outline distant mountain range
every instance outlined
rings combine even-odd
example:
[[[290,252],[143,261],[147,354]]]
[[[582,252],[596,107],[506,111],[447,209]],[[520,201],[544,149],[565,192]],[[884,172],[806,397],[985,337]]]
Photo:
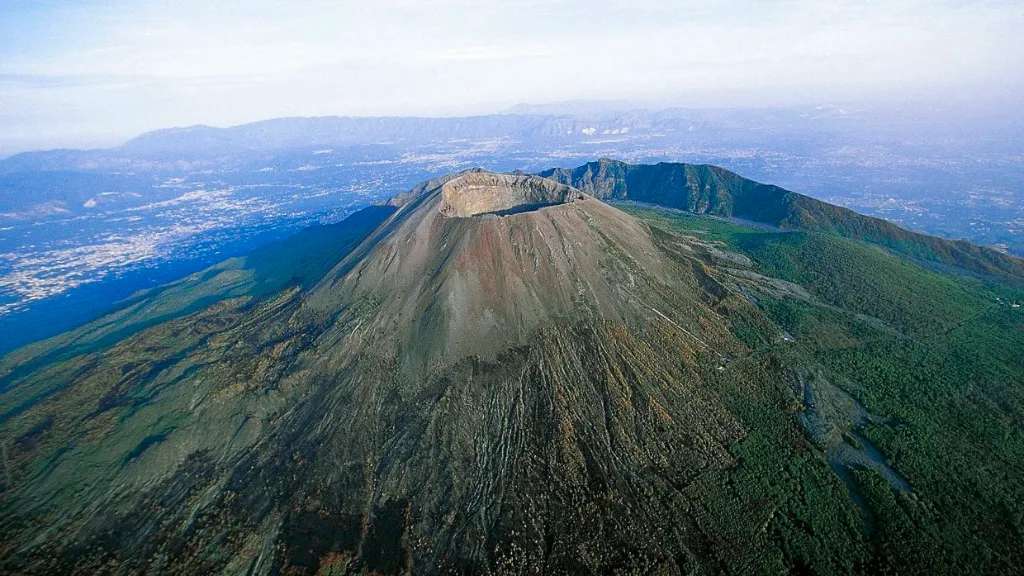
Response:
[[[279,118],[226,128],[197,126],[159,130],[141,135],[116,148],[97,150],[58,150],[18,154],[0,161],[0,173],[46,170],[92,169],[175,166],[177,162],[217,162],[233,156],[297,149],[310,149],[364,145],[413,146],[456,140],[506,139],[527,142],[576,140],[596,135],[651,128],[651,123],[638,115],[591,120],[562,116],[508,114],[471,117],[437,118],[393,117],[354,117]]]
[[[0,358],[0,571],[11,573],[395,574],[400,573],[637,573],[689,574],[806,573],[1011,573],[1024,563],[1024,445],[1019,424],[1024,418],[1024,269],[1020,260],[962,243],[931,238],[712,166],[681,164],[638,165],[605,160],[537,174],[468,170],[431,179],[388,202],[150,291],[90,324]]]
[[[51,170],[174,167],[178,162],[221,161],[233,156],[289,150],[375,145],[390,146],[436,145],[448,141],[502,139],[527,144],[553,144],[621,139],[662,140],[669,138],[679,145],[697,144],[739,147],[798,139],[804,145],[858,130],[863,113],[836,107],[809,109],[702,110],[696,109],[635,110],[571,105],[548,107],[515,107],[514,113],[463,117],[308,117],[278,118],[223,128],[200,125],[157,130],[140,135],[115,148],[95,150],[58,150],[22,153],[0,160],[0,174],[24,171]],[[917,127],[921,137],[928,135],[930,127]]]

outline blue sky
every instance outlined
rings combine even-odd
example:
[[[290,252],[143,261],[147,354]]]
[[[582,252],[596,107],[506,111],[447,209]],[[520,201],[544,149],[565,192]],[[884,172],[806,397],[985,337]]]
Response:
[[[629,100],[648,105],[727,106],[768,106],[861,101],[954,100],[1005,103],[1024,85],[1024,1],[968,2],[897,0],[882,2],[789,0],[750,2],[551,1],[517,0],[490,3],[466,0],[349,2],[221,2],[214,0],[73,2],[0,0],[0,155],[40,147],[111,145],[147,129],[198,123],[225,125],[284,115],[452,115],[495,112],[517,103],[585,99]]]

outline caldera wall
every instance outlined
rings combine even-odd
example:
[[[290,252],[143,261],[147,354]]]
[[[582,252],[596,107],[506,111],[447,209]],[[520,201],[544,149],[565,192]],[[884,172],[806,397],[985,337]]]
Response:
[[[526,211],[532,208],[567,203],[583,198],[584,194],[575,188],[536,176],[516,174],[501,174],[486,172],[469,172],[453,179],[443,185],[440,212],[448,217],[468,217],[486,214],[496,214]]]

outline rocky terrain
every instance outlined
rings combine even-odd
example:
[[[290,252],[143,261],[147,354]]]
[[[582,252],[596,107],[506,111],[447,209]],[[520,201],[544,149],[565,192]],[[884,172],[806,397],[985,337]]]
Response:
[[[966,252],[958,260],[928,259],[958,271],[930,271],[869,234],[789,216],[803,201],[777,187],[726,189],[730,173],[706,167],[644,168],[606,164],[539,176],[469,171],[442,177],[327,229],[207,270],[136,298],[118,311],[64,335],[14,351],[0,360],[0,570],[14,574],[172,573],[275,574],[418,573],[625,573],[876,572],[912,558],[922,570],[961,566],[996,573],[1020,564],[1022,523],[1019,428],[1024,360],[1013,352],[1021,337],[1019,261]],[[942,377],[931,379],[955,350],[971,379],[970,400],[956,406]],[[670,211],[611,205],[602,200],[629,200],[760,222],[760,228]],[[990,432],[963,435],[948,426],[974,405]],[[974,459],[990,462],[1002,480],[984,482]],[[938,446],[958,456],[937,474]],[[907,289],[932,304],[930,312],[905,297]],[[879,342],[895,368],[876,365]]]

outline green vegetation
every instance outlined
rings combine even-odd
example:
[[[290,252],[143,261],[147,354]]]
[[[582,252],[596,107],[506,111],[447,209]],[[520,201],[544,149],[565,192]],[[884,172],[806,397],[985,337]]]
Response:
[[[981,275],[998,277],[1003,281],[1024,288],[1024,261],[1007,256],[995,250],[960,241],[948,240],[905,230],[885,220],[868,216],[775,186],[757,182],[716,166],[666,162],[655,164],[630,164],[615,160],[603,159],[571,169],[554,169],[543,172],[543,176],[574,186],[599,198],[611,201],[632,201],[681,210],[694,214],[705,214],[728,218],[735,217],[754,223],[789,230],[819,232],[868,242],[885,247],[898,254],[942,268],[953,268]]]
[[[789,347],[763,352],[788,366],[818,366],[873,414],[883,415],[891,424],[870,423],[862,431],[912,485],[912,494],[895,491],[881,476],[866,469],[854,469],[854,478],[872,518],[872,533],[858,545],[841,544],[858,536],[838,527],[812,531],[815,541],[808,549],[792,549],[801,539],[779,524],[778,545],[794,554],[787,568],[807,567],[816,572],[866,571],[900,573],[1009,573],[1024,562],[1024,311],[1012,305],[1024,301],[1024,291],[998,282],[935,272],[869,244],[817,232],[767,232],[716,219],[657,209],[623,206],[656,227],[709,239],[752,258],[758,272],[802,285],[815,299],[762,298],[758,306],[796,339]],[[743,398],[743,388],[727,393],[753,433],[737,447],[746,457],[732,482],[737,490],[765,490],[764,478],[783,479],[794,462],[777,458],[794,440],[787,437],[787,421],[771,418],[779,406],[766,398]],[[781,493],[813,503],[800,520],[811,526],[832,518],[819,487],[793,481]],[[836,564],[825,568],[811,550],[834,550],[827,558]],[[798,478],[813,478],[815,474],[799,473]]]

